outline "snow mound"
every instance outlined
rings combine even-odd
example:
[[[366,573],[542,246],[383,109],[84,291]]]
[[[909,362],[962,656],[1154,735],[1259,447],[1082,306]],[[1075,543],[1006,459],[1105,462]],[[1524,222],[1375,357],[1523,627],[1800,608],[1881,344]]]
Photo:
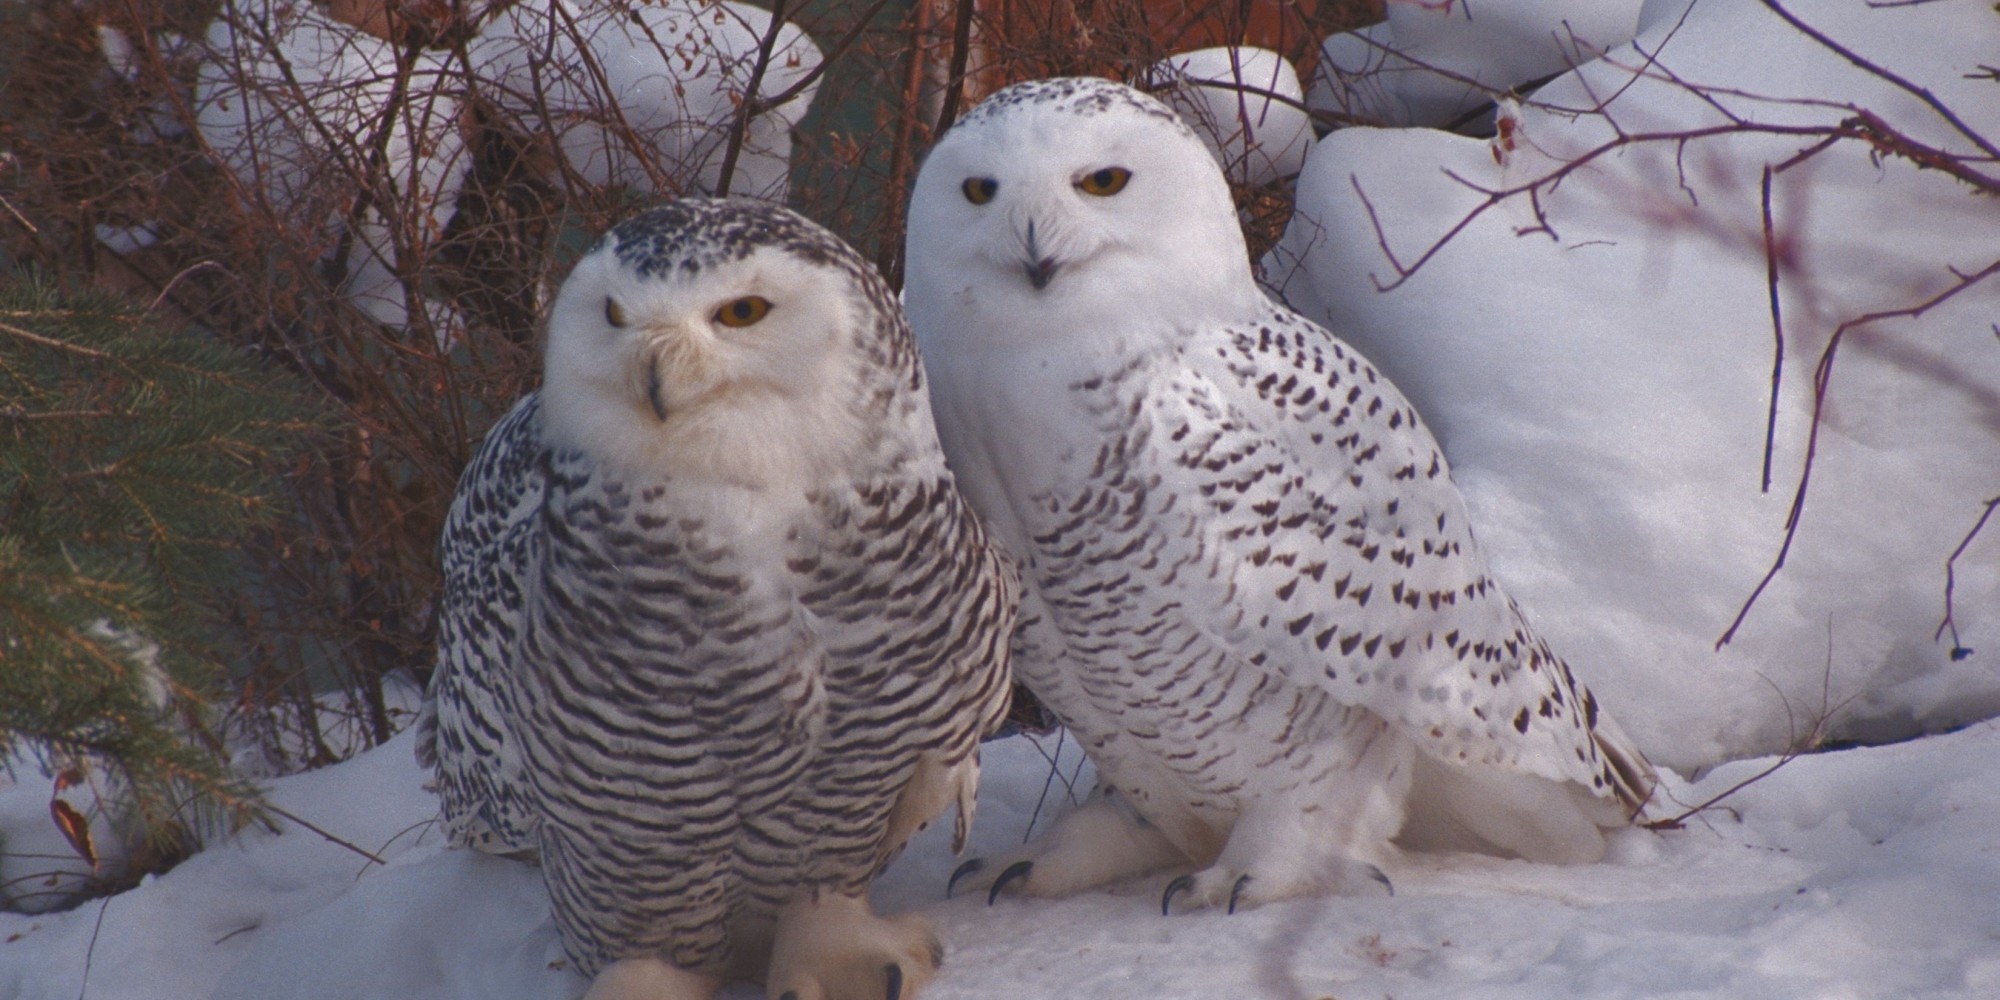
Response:
[[[1641,19],[1641,0],[1444,0],[1388,0],[1384,21],[1355,32],[1336,35],[1325,40],[1308,103],[1312,109],[1383,125],[1446,126],[1493,100],[1493,94],[1554,76],[1634,37]]]
[[[1199,135],[1233,182],[1261,185],[1299,174],[1315,139],[1297,73],[1280,54],[1256,47],[1217,47],[1173,55],[1148,71],[1152,92],[1175,109]]]
[[[342,294],[375,321],[398,328],[409,325],[407,300],[396,264],[400,251],[422,255],[442,238],[470,161],[459,127],[465,88],[444,55],[421,50],[402,52],[393,44],[331,19],[305,0],[228,0],[207,34],[208,57],[200,67],[196,89],[197,128],[206,144],[243,186],[246,199],[267,202],[302,238],[323,243],[328,256],[336,253],[344,231],[351,235]],[[454,309],[440,300],[423,299],[426,314],[442,339],[464,328]],[[375,169],[392,181],[391,190],[363,190],[358,179]],[[392,220],[408,221],[411,231],[397,233]],[[380,158],[379,166],[354,161],[360,157]]]
[[[1823,708],[1839,708],[1831,734],[1878,741],[2000,713],[2000,528],[1977,536],[1954,563],[1953,633],[1942,629],[1948,563],[2000,486],[2000,353],[1991,321],[2000,313],[2000,276],[1940,297],[1994,262],[2000,205],[1962,182],[1839,131],[1864,108],[1914,142],[1958,156],[1983,155],[1968,136],[1892,78],[1864,70],[1759,5],[1704,2],[1500,113],[1501,130],[1491,142],[1423,130],[1343,129],[1320,143],[1299,183],[1297,212],[1264,280],[1366,353],[1404,389],[1441,439],[1495,569],[1545,634],[1655,760],[1686,768],[1780,749],[1808,735]],[[1973,134],[2000,140],[2000,104],[1980,69],[2000,47],[2000,20],[1963,4],[1814,7],[1815,28],[1954,109]],[[1785,336],[1768,489],[1763,485],[1775,346],[1762,212],[1765,169]],[[1724,647],[1717,644],[1777,557],[1810,445],[1811,487],[1785,562]],[[1814,441],[1815,374],[1836,329],[1877,312],[1881,320],[1847,327],[1835,356]],[[1830,133],[1851,136],[1802,158]]]
[[[664,193],[678,192],[689,178],[711,193],[720,187],[729,130],[747,94],[772,101],[802,84],[822,61],[820,50],[802,30],[786,22],[773,31],[771,14],[750,5],[710,0],[668,0],[640,5],[598,0],[522,0],[484,24],[468,48],[476,72],[503,112],[517,121],[524,135],[554,135],[568,168],[591,186],[626,185]],[[785,200],[793,129],[808,110],[817,90],[817,81],[750,120],[729,184],[729,193]],[[756,79],[766,36],[771,36],[770,59]]]

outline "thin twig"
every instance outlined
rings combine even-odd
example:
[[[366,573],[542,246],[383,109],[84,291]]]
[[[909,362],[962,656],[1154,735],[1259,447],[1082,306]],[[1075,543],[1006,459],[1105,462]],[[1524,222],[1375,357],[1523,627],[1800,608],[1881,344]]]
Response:
[[[1988,156],[2000,159],[2000,149],[1975,130],[1966,125],[1954,112],[1929,91],[1875,63],[1862,57],[1799,19],[1775,0],[1761,0],[1764,6],[1799,31],[1860,69],[1918,98]]]
[[[79,986],[78,1000],[83,1000],[87,993],[88,980],[92,969],[95,947],[98,941],[105,915],[109,905],[114,897],[106,897],[101,903],[94,924],[92,933],[87,947],[83,970]]]
[[[970,54],[974,0],[957,0],[954,17],[953,48],[946,91],[942,101],[938,121],[932,135],[942,135],[956,120],[965,89],[965,76]]]
[[[1782,569],[1801,522],[1817,453],[1817,445],[1827,402],[1836,352],[1848,332],[1866,324],[1897,318],[1914,319],[1988,278],[2000,273],[2000,259],[1979,270],[1966,275],[1955,271],[1958,280],[1942,291],[1912,306],[1868,313],[1848,319],[1834,329],[1816,367],[1814,398],[1804,458],[1780,547],[1770,567],[1740,607],[1734,619],[1714,645],[1718,650],[1732,640],[1757,600]]]
[[[877,0],[860,15],[846,33],[830,48],[820,62],[786,89],[768,98],[758,98],[760,109],[767,110],[785,104],[816,83],[828,70],[838,56],[847,51],[878,14],[886,7],[888,0]]]
[[[767,29],[759,41],[757,55],[729,131],[714,195],[727,196],[751,119],[762,111],[757,96],[774,53],[777,38],[787,23],[784,19],[788,0],[772,0]]]
[[[317,834],[326,840],[350,851],[378,865],[387,864],[381,857],[297,815],[274,804],[267,803],[262,806],[272,813]]]
[[[1766,436],[1761,478],[1761,492],[1768,493],[1771,487],[1785,348],[1785,339],[1779,285],[1780,278],[1779,258],[1771,204],[1773,168],[1767,163],[1761,177],[1761,203],[1763,246],[1766,269],[1767,287],[1774,342],[1774,349],[1767,419]]]
[[[1480,202],[1462,216],[1449,230],[1426,247],[1412,262],[1406,264],[1388,248],[1386,233],[1354,174],[1349,179],[1368,212],[1379,244],[1397,275],[1394,280],[1385,282],[1375,275],[1370,276],[1378,291],[1394,290],[1424,266],[1451,241],[1487,211],[1514,196],[1529,195],[1531,199],[1543,189],[1555,187],[1562,180],[1596,160],[1630,145],[1665,142],[1680,143],[1717,136],[1743,134],[1783,135],[1822,138],[1863,138],[1858,123],[1804,126],[1729,122],[1700,128],[1665,132],[1623,133],[1562,164],[1546,175],[1506,188],[1485,188],[1447,171],[1456,182],[1484,196]],[[1538,211],[1538,225],[1524,229],[1523,233],[1547,231],[1547,224]]]
[[[42,231],[29,220],[8,200],[4,196],[0,196],[0,207],[4,207],[11,216],[31,234],[38,235]]]
[[[1974,651],[1962,645],[1954,618],[1955,564],[1976,537],[1981,533],[2000,504],[2000,496],[1985,502],[1983,511],[1972,527],[1961,540],[1948,559],[1946,565],[1946,582],[1944,598],[1945,613],[1943,619],[1934,634],[1934,642],[1948,629],[1951,634],[1952,647],[1949,654],[1951,660],[1958,661],[1969,657]]]
[[[111,355],[94,349],[45,336],[11,324],[0,322],[0,332],[5,332],[49,348],[80,354],[96,359],[107,361],[114,360]]]
[[[1832,670],[1833,625],[1830,617],[1827,627],[1827,653],[1823,664],[1821,702],[1811,730],[1803,738],[1799,737],[1791,701],[1777,685],[1761,673],[1756,675],[1777,694],[1787,714],[1787,748],[1774,763],[1673,817],[1643,824],[1647,829],[1656,830],[1680,829],[1686,820],[1709,809],[1747,787],[1764,779],[1803,755],[1819,747],[1824,739],[1829,721],[1860,695],[1859,691],[1835,705],[1830,698]]]

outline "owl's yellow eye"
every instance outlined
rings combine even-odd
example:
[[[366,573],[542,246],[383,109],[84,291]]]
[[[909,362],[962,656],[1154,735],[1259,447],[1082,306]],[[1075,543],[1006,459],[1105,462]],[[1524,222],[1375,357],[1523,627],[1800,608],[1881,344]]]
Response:
[[[991,178],[974,177],[966,180],[962,186],[962,190],[967,200],[975,205],[983,205],[989,203],[997,193],[998,182]]]
[[[770,312],[771,302],[759,296],[747,296],[727,303],[720,307],[712,317],[715,321],[725,326],[737,328],[750,326],[762,320]]]
[[[1131,171],[1121,167],[1106,167],[1086,175],[1076,182],[1076,187],[1085,193],[1093,196],[1106,197],[1117,194],[1124,188],[1131,177]]]
[[[626,326],[627,318],[623,309],[614,299],[607,297],[604,304],[604,316],[607,323],[614,327],[621,328]]]

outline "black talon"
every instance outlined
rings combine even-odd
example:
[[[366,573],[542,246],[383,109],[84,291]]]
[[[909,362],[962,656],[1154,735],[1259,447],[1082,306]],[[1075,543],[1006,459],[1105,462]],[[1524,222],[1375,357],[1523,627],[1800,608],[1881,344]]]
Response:
[[[895,963],[889,963],[884,968],[884,974],[887,982],[885,992],[886,1000],[901,1000],[903,977],[900,966]]]
[[[1182,875],[1169,882],[1163,894],[1161,907],[1163,916],[1170,915],[1171,901],[1177,893],[1192,888],[1195,882],[1193,875]]]
[[[993,905],[1005,887],[1011,883],[1027,877],[1033,869],[1033,861],[1019,861],[1009,866],[1000,873],[989,891],[988,902],[989,906]]]
[[[1252,875],[1244,874],[1237,879],[1232,888],[1226,913],[1233,915],[1237,910],[1240,897],[1246,885],[1252,881]]]
[[[972,858],[959,865],[949,877],[947,885],[947,899],[951,898],[957,883],[966,876],[976,872],[984,867],[985,863],[984,858]]]
[[[1382,884],[1392,898],[1395,894],[1395,890],[1388,876],[1377,867],[1372,865],[1367,865],[1370,877]]]

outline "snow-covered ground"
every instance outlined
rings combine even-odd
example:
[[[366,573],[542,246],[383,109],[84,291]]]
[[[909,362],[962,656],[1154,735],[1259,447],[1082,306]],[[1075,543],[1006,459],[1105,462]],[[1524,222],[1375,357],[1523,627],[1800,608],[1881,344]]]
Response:
[[[1068,900],[942,898],[952,861],[940,826],[921,837],[878,885],[877,904],[887,911],[922,910],[936,922],[949,951],[943,971],[925,995],[933,1000],[1084,997],[1272,1000],[1460,998],[1967,998],[2000,996],[2000,723],[1902,744],[1798,758],[1675,832],[1622,832],[1604,864],[1565,868],[1467,855],[1417,858],[1391,871],[1397,894],[1284,902],[1248,912],[1159,915],[1164,875]],[[25,1000],[407,1000],[568,1000],[585,983],[552,963],[560,956],[539,877],[530,865],[441,847],[407,735],[345,764],[276,782],[278,805],[384,860],[379,866],[305,828],[244,835],[122,895],[58,915],[0,915],[0,996]],[[988,745],[973,851],[996,851],[1022,838],[1039,804],[1043,824],[1066,796],[1041,744],[1019,736]],[[1692,787],[1674,783],[1673,796],[1696,802],[1769,766],[1753,759],[1717,768]],[[1067,747],[1060,775],[1075,775],[1075,749]],[[745,984],[724,994],[730,1000],[761,996]]]
[[[1771,190],[1789,342],[1770,492],[1759,489],[1773,344],[1760,219],[1760,175],[1813,140],[1767,136],[1640,144],[1572,174],[1533,209],[1517,199],[1478,218],[1396,291],[1375,290],[1393,272],[1372,227],[1407,262],[1480,202],[1477,190],[1529,183],[1622,129],[1660,131],[1714,124],[1724,109],[1761,123],[1838,123],[1849,101],[1991,175],[2000,170],[1913,93],[1806,39],[1755,3],[1702,0],[1684,20],[1672,0],[1645,3],[1638,51],[1626,46],[1539,91],[1496,143],[1418,130],[1344,129],[1316,144],[1300,183],[1300,216],[1266,276],[1357,344],[1402,385],[1441,437],[1500,576],[1668,776],[1668,799],[1697,804],[1772,766],[1769,753],[1808,735],[1823,704],[1854,735],[1929,733],[2000,712],[2000,523],[1956,563],[1961,660],[1939,639],[1946,560],[2000,486],[2000,277],[1926,312],[1853,333],[1838,361],[1809,503],[1787,567],[1720,654],[1713,645],[1774,555],[1803,455],[1817,354],[1843,318],[1912,305],[2000,258],[2000,206],[1958,181],[1850,140],[1776,176]],[[2000,723],[1979,721],[1944,735],[1797,758],[1675,830],[1620,832],[1605,863],[1568,869],[1478,856],[1415,856],[1390,871],[1397,894],[1299,900],[1245,912],[1159,915],[1164,875],[1063,901],[942,897],[952,866],[939,828],[919,839],[876,888],[881,909],[928,913],[950,953],[927,998],[1270,998],[1911,998],[2000,996]],[[0,914],[0,1000],[447,998],[570,1000],[585,984],[562,966],[539,876],[529,865],[442,848],[407,735],[342,765],[272,782],[276,805],[318,827],[241,834],[129,892],[60,914]],[[2000,142],[2000,14],[1978,1],[1797,3],[1799,15],[1961,112],[1972,131]],[[1043,825],[1091,780],[1074,747],[1017,736],[988,745],[973,851],[995,853]],[[0,787],[0,833],[46,822],[47,786]],[[1497,36],[1549,35],[1510,19],[1564,5],[1490,0],[1472,8]]]

